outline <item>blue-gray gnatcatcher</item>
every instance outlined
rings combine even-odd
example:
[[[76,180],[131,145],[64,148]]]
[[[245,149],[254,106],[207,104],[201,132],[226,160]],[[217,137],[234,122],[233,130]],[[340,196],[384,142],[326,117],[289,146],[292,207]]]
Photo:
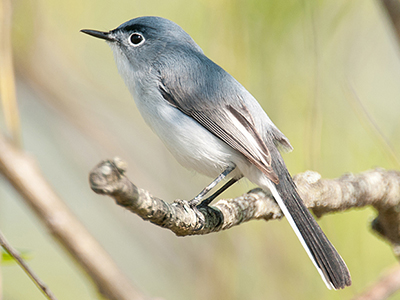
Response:
[[[229,74],[205,56],[202,50],[183,29],[171,21],[158,17],[140,17],[129,21],[108,32],[89,30],[81,30],[85,33],[106,40],[111,47],[120,73],[133,96],[137,106],[146,122],[162,140],[175,157],[182,165],[209,176],[218,177],[197,196],[191,201],[191,205],[207,205],[224,190],[244,176],[262,188],[269,189],[286,217],[328,288],[339,289],[351,285],[351,279],[346,264],[322,231],[317,223],[305,206],[299,195],[277,147],[292,149],[289,141],[272,122],[256,100],[246,89]],[[208,198],[204,199],[205,195],[221,180],[229,174],[231,178],[220,190]]]

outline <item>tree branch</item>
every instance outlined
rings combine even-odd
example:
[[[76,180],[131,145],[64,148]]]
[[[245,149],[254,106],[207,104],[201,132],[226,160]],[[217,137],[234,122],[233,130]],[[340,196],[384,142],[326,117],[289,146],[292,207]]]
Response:
[[[91,187],[96,193],[108,195],[115,199],[116,203],[135,213],[145,220],[147,220],[159,226],[169,229],[179,236],[194,235],[201,235],[226,229],[252,219],[256,219],[263,218],[267,219],[274,218],[280,218],[282,214],[277,204],[270,197],[263,201],[265,194],[259,189],[253,190],[252,192],[237,198],[228,200],[220,200],[212,207],[208,207],[196,209],[191,208],[186,200],[177,200],[170,204],[162,200],[152,196],[149,192],[138,188],[124,175],[125,169],[124,163],[117,158],[112,161],[102,161],[90,174],[90,181]]]
[[[381,5],[382,5],[386,12],[388,16],[388,18],[391,22],[395,31],[398,41],[399,43],[400,41],[400,2],[397,0],[380,0]]]
[[[22,151],[18,149],[0,135],[0,171],[21,195],[26,202],[33,210],[49,231],[61,244],[86,272],[91,278],[96,285],[100,293],[108,299],[121,300],[144,299],[145,297],[131,284],[129,279],[119,270],[115,263],[105,251],[70,211],[49,185],[41,173],[40,170],[33,159]]]
[[[206,234],[223,230],[250,220],[257,219],[271,220],[281,218],[282,213],[270,194],[260,189],[254,189],[237,198],[220,200],[212,206],[203,208],[191,208],[186,200],[177,200],[170,204],[153,196],[148,192],[135,186],[125,175],[126,167],[122,160],[116,159],[103,161],[91,171],[89,178],[92,189],[97,193],[111,196],[118,204],[138,215],[143,219],[165,228],[169,229],[179,236]],[[319,217],[329,213],[367,206],[373,206],[378,212],[378,216],[373,222],[373,229],[392,243],[395,254],[399,257],[400,249],[400,172],[377,169],[356,175],[348,174],[336,179],[322,179],[318,173],[310,171],[294,176],[300,194],[305,201],[306,206],[311,209]]]

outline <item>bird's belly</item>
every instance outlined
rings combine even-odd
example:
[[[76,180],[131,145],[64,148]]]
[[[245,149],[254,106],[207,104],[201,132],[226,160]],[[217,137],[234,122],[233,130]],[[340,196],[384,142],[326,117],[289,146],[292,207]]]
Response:
[[[198,172],[211,177],[215,177],[230,165],[234,164],[240,154],[211,133],[196,121],[183,113],[169,104],[162,98],[157,100],[157,105],[153,105],[149,102],[141,102],[137,103],[138,108],[146,122],[159,137],[181,165],[187,168],[193,169]]]

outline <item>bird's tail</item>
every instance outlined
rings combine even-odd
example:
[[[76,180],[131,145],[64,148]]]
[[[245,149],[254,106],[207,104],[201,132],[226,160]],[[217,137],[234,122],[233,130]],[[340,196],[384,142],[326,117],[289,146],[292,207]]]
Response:
[[[278,171],[279,177],[279,182],[277,185],[268,180],[268,187],[300,241],[305,250],[320,274],[323,280],[329,289],[340,289],[351,285],[351,279],[349,271],[344,261],[325,235],[311,214],[305,206],[297,191],[296,187],[277,149],[273,154],[272,165],[273,169]]]

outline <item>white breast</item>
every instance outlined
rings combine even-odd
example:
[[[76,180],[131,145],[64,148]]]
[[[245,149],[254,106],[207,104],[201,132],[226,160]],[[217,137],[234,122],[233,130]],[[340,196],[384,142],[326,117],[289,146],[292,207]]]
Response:
[[[205,175],[212,177],[216,177],[225,169],[235,161],[242,156],[207,130],[196,121],[172,106],[163,98],[158,88],[157,78],[149,72],[145,72],[138,70],[134,70],[124,54],[120,52],[119,47],[112,47],[117,65],[119,71],[130,91],[142,116],[146,122],[159,137],[174,156],[182,165]]]
[[[170,105],[161,95],[159,91],[151,91],[145,94],[134,95],[138,109],[147,123],[160,138],[178,161],[184,166],[195,170],[200,173],[213,177],[218,175],[235,159],[231,156],[236,156],[233,150],[190,117]]]

